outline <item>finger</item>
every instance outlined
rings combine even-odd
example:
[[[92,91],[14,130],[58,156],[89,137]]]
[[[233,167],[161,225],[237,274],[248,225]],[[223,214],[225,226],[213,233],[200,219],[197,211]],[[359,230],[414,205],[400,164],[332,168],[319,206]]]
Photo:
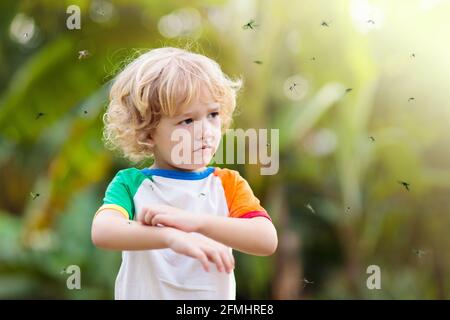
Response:
[[[214,263],[215,263],[219,272],[223,272],[224,270],[224,265],[222,259],[222,258],[218,252],[213,248],[209,248],[211,249],[207,249],[207,254],[210,260]]]
[[[149,224],[146,219],[148,212],[148,208],[143,208],[142,212],[141,213],[140,219],[143,224],[147,225]]]
[[[235,266],[235,259],[232,251],[230,248],[229,253],[231,257],[233,268],[234,270]]]
[[[154,226],[162,225],[163,226],[173,226],[173,224],[169,216],[165,215],[158,214],[154,216],[151,222],[151,225]]]
[[[230,273],[232,269],[232,264],[231,259],[229,255],[229,254],[226,249],[225,250],[221,250],[220,253],[222,260],[224,264],[225,270],[228,273]]]
[[[204,270],[207,272],[209,272],[209,263],[207,255],[201,250],[199,249],[195,250],[193,250],[191,257],[198,259],[202,265]]]
[[[227,247],[226,247],[224,252],[225,252],[226,255],[230,264],[230,268],[229,271],[231,273],[233,270],[235,266],[235,263],[231,248]]]
[[[235,265],[235,260],[234,258],[232,249],[230,247],[226,247],[226,251],[231,263],[232,269],[234,269]]]
[[[151,221],[154,215],[152,211],[149,209],[147,209],[145,214],[145,218],[144,220],[146,224],[151,225]]]
[[[150,222],[152,226],[154,226],[158,224],[164,224],[161,221],[161,219],[159,215],[155,215],[151,220]]]

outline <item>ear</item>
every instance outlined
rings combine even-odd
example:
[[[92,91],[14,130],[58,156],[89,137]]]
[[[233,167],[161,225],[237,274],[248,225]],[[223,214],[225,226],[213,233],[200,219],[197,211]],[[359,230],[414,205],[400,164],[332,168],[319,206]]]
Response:
[[[139,135],[139,143],[145,145],[150,148],[153,149],[155,145],[155,142],[151,134],[152,133],[145,132],[141,132]]]
[[[146,140],[149,146],[149,147],[153,149],[155,145],[155,142],[151,133],[149,133],[147,134],[147,138]]]

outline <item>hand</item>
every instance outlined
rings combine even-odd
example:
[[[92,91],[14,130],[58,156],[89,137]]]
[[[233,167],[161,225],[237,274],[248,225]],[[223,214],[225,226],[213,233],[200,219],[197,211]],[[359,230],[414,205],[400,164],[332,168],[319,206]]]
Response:
[[[175,228],[187,232],[196,232],[201,229],[203,215],[199,214],[193,214],[181,209],[174,207],[166,205],[153,205],[155,206],[147,207],[143,208],[138,215],[138,220],[145,224],[155,226],[160,225]]]
[[[222,244],[200,234],[182,232],[178,230],[174,230],[168,238],[168,247],[178,253],[200,260],[205,271],[209,273],[209,261],[215,264],[219,272],[225,272],[229,273],[234,269],[235,261],[230,248]]]

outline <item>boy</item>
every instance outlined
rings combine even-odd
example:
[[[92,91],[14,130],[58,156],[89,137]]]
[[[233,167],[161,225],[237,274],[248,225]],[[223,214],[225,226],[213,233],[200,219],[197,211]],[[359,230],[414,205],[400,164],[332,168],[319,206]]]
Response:
[[[110,102],[104,117],[105,126],[104,137],[108,145],[119,150],[129,159],[136,162],[153,156],[154,162],[150,168],[141,169],[131,168],[119,171],[107,188],[104,203],[95,214],[92,226],[92,241],[98,247],[122,251],[122,264],[116,280],[115,299],[235,299],[234,259],[232,249],[250,254],[264,256],[273,254],[277,246],[277,234],[269,216],[246,182],[235,170],[207,167],[219,145],[222,133],[230,124],[235,106],[236,93],[242,83],[226,78],[217,63],[202,55],[175,48],[158,48],[145,53],[128,65],[116,78],[110,93]],[[175,132],[191,138],[180,151],[174,138]]]

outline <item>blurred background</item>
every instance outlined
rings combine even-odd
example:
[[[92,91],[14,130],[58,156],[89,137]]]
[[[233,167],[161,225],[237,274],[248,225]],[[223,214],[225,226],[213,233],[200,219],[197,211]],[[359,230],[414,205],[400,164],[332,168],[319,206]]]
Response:
[[[215,59],[227,74],[244,80],[234,124],[235,128],[280,128],[280,169],[277,175],[261,176],[258,165],[227,166],[242,173],[271,215],[279,233],[279,249],[272,257],[253,257],[235,251],[238,299],[450,299],[450,107],[450,46],[448,41],[450,1],[431,0],[255,1],[183,1],[179,0],[91,1],[25,1],[3,0],[0,8],[0,298],[79,299],[112,299],[115,278],[120,265],[120,253],[97,249],[91,244],[90,231],[93,214],[100,205],[107,185],[118,170],[134,166],[104,147],[102,140],[102,115],[107,104],[109,87],[114,76],[124,65],[143,50],[164,46],[187,48]],[[81,267],[81,290],[69,290],[65,284],[69,275],[63,271],[72,264]],[[369,265],[379,265],[381,273],[381,290],[369,290],[366,284]],[[70,30],[66,24],[72,12],[66,10],[71,4],[80,7],[81,29]]]

